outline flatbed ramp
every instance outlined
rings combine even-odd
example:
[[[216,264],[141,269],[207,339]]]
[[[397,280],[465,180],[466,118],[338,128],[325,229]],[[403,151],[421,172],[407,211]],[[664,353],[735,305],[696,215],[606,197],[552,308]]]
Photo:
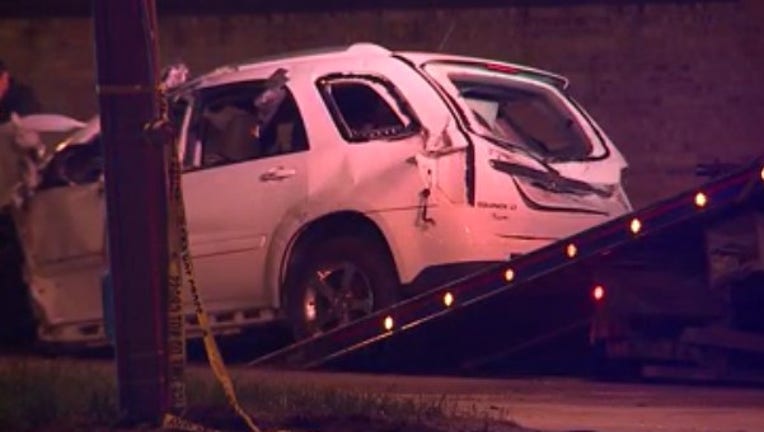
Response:
[[[641,243],[682,242],[681,238],[671,238],[685,227],[710,224],[733,213],[753,208],[760,213],[764,199],[764,157],[751,164],[668,199],[574,235],[527,254],[487,267],[480,271],[423,293],[327,333],[295,343],[249,362],[251,366],[307,369],[320,367],[329,368],[436,372],[441,369],[468,368],[487,364],[512,352],[575,328],[585,338],[599,298],[608,294],[599,284],[596,266],[622,251]]]

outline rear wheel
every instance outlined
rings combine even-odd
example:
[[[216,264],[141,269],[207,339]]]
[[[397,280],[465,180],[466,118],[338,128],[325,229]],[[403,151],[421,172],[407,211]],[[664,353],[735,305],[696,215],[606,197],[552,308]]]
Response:
[[[361,237],[340,237],[322,240],[309,247],[305,256],[290,271],[287,284],[287,304],[288,314],[295,338],[302,339],[318,335],[351,322],[394,303],[397,297],[398,283],[394,266],[384,248],[376,241]]]

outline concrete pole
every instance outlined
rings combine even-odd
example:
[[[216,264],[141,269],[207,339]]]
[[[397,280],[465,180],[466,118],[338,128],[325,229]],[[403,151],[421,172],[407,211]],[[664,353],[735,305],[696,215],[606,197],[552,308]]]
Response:
[[[159,104],[156,91],[158,51],[154,0],[92,0],[99,105],[105,162],[105,182],[109,251],[109,268],[113,282],[117,373],[119,388],[119,402],[123,422],[127,424],[148,423],[158,424],[168,405],[165,319],[167,296],[167,199],[164,149],[159,145],[149,143],[143,132],[143,126],[157,116]]]

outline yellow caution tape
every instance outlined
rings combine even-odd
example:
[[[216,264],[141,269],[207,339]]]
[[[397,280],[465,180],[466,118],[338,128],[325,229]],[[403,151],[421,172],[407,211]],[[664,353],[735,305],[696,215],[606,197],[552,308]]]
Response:
[[[170,414],[166,414],[163,421],[163,428],[169,429],[180,431],[191,432],[222,432],[216,429],[211,429],[196,423],[189,421],[177,416]]]
[[[190,288],[197,318],[203,333],[203,339],[208,361],[216,378],[224,390],[228,403],[246,423],[252,432],[261,432],[249,415],[241,406],[236,396],[235,389],[219,350],[210,326],[208,315],[204,309],[195,280],[189,244],[189,238],[181,182],[181,171],[178,148],[179,140],[173,136],[170,154],[169,187],[171,205],[168,209],[170,251],[169,272],[168,331],[168,342],[177,343],[179,335],[183,337],[182,342],[183,347],[169,345],[169,353],[171,394],[172,400],[171,404],[172,410],[185,409],[185,388],[182,380],[185,357],[185,338],[181,296],[182,280],[179,267],[181,262]],[[208,429],[192,429],[200,427],[168,412],[163,421],[164,428],[178,428],[193,431]],[[162,118],[159,123],[169,124],[166,98],[162,94]]]
[[[168,234],[170,239],[169,256],[168,281],[167,327],[167,351],[168,371],[169,409],[176,414],[184,413],[187,404],[184,374],[186,357],[186,340],[182,296],[182,279],[180,267],[180,255],[178,250],[179,240],[176,230],[170,229]],[[173,205],[168,211],[169,220],[173,221],[177,219]]]
[[[174,190],[181,187],[179,182],[174,176],[170,178],[169,193],[170,204],[167,209],[168,229],[168,265],[167,318],[166,322],[167,334],[167,347],[169,406],[170,413],[180,415],[185,411],[187,405],[185,380],[186,342],[182,296],[182,278],[180,266],[180,244],[179,231],[173,228],[177,218],[177,209],[182,203],[177,202],[178,195]],[[157,133],[167,133],[172,144],[165,149],[165,157],[169,160],[177,155],[176,136],[169,120],[169,110],[164,87],[160,86],[158,90],[160,98],[160,116],[158,120],[148,125],[147,128]],[[164,139],[162,144],[167,143]]]

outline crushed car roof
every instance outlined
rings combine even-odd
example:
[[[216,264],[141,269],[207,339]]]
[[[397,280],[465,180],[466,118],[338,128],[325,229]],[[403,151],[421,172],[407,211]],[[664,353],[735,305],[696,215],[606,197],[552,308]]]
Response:
[[[224,65],[191,79],[176,89],[181,92],[191,89],[200,88],[235,80],[248,72],[268,70],[282,68],[289,70],[305,64],[331,63],[347,59],[399,56],[415,64],[420,65],[430,62],[436,62],[455,63],[469,65],[492,65],[544,76],[557,82],[562,88],[567,87],[568,81],[566,77],[544,70],[534,68],[524,65],[485,58],[437,52],[419,51],[394,51],[377,44],[364,42],[343,46],[324,47],[308,50],[286,52],[274,55],[255,58],[241,62]]]

